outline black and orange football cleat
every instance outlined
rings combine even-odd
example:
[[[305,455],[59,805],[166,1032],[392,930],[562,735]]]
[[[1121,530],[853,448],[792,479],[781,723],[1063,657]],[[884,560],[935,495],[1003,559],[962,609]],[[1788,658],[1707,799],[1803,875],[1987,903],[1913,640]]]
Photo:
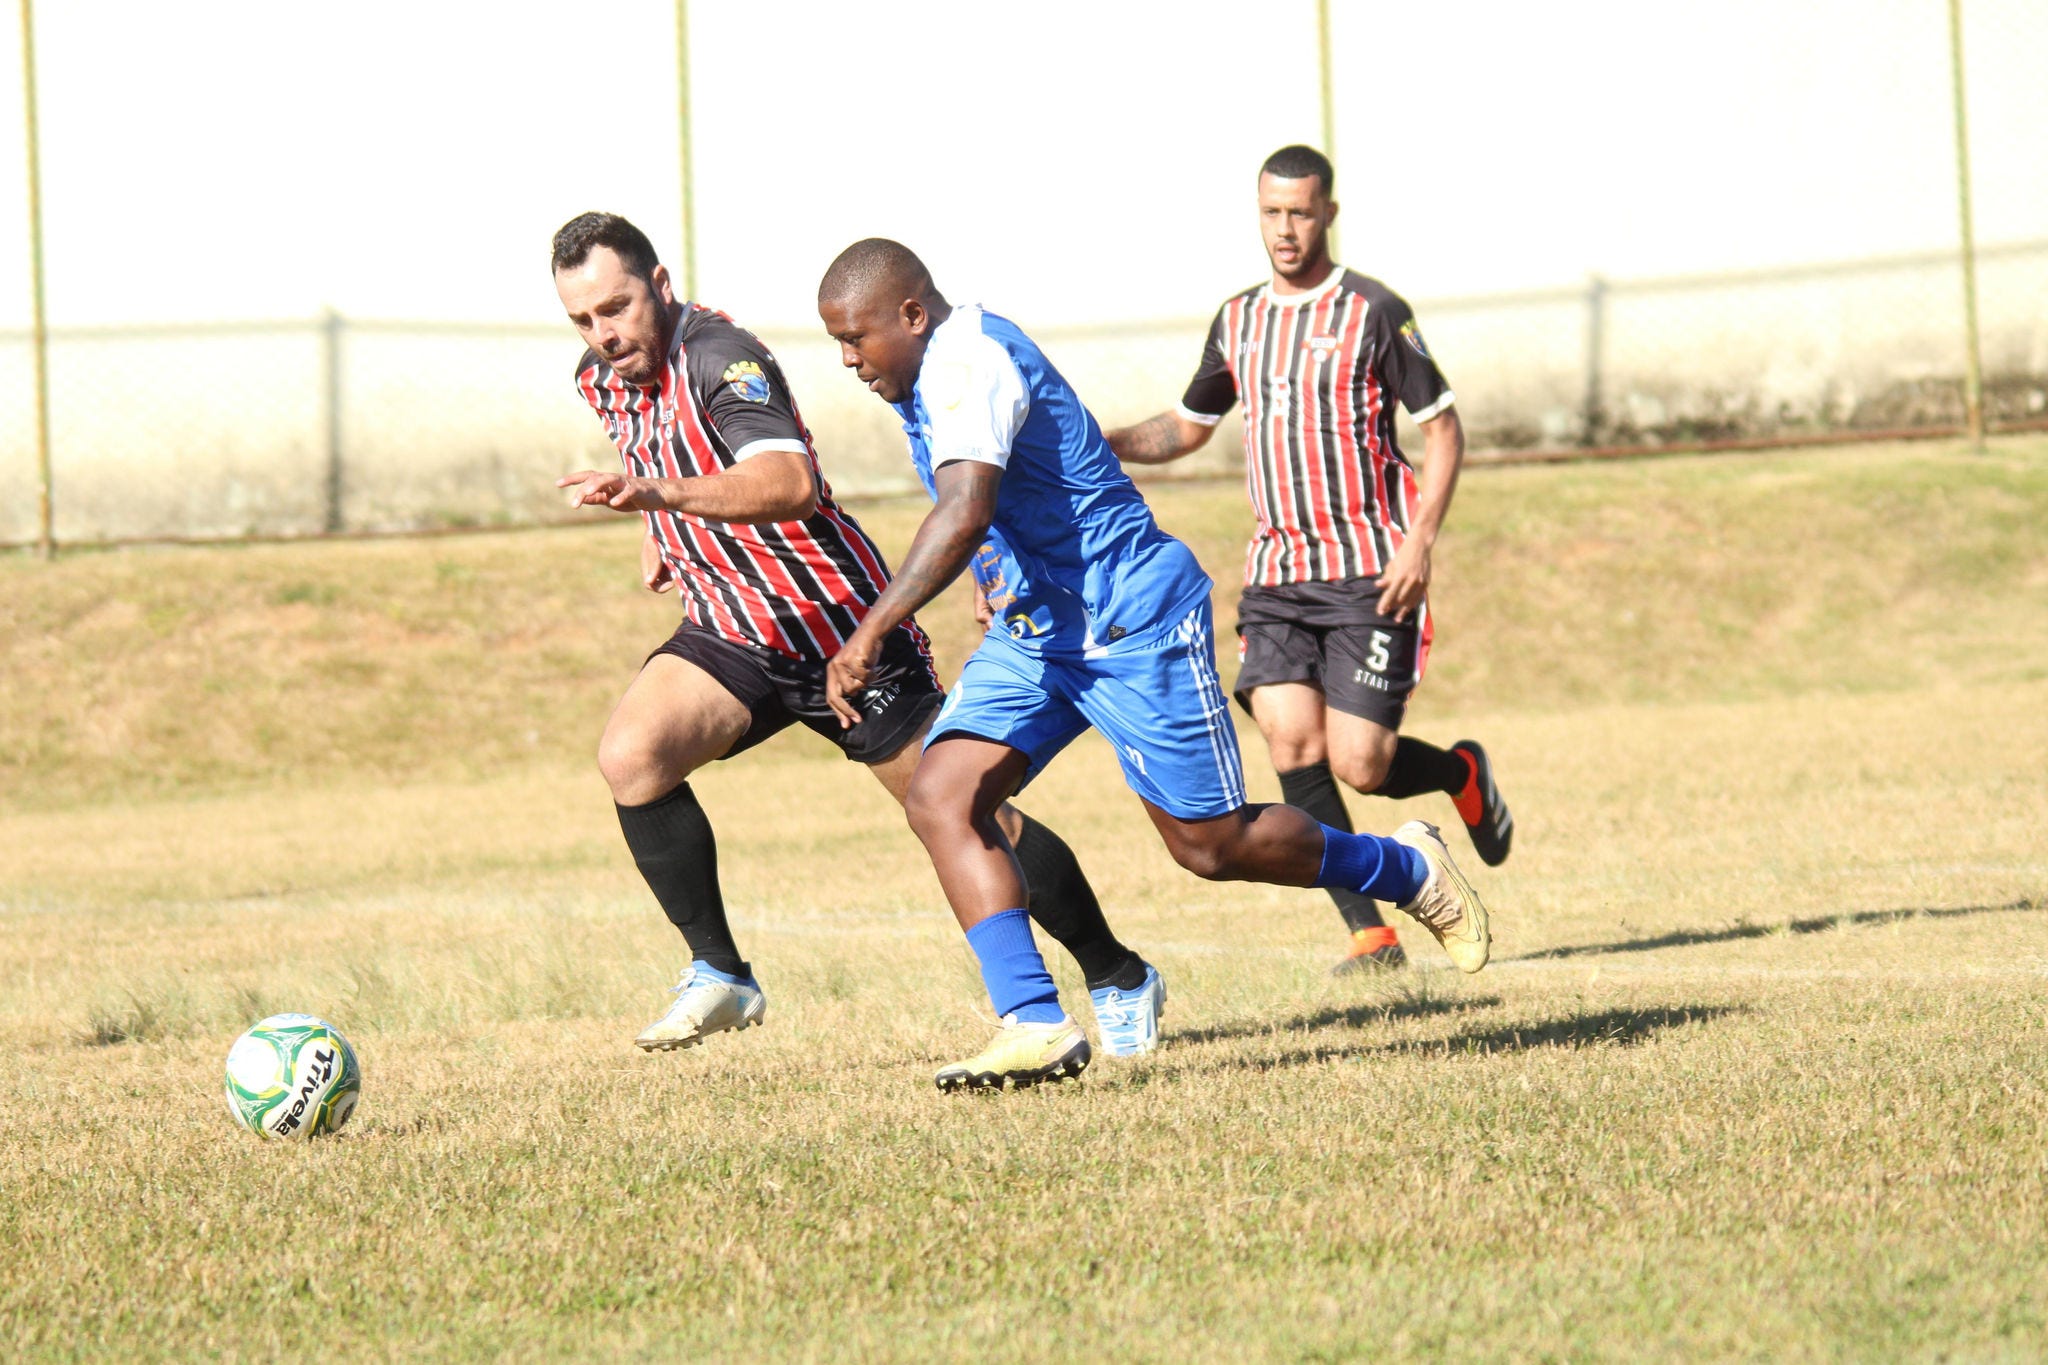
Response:
[[[1353,930],[1349,952],[1330,969],[1330,975],[1344,975],[1362,972],[1400,969],[1407,965],[1407,958],[1392,926],[1379,925]]]
[[[1463,755],[1471,771],[1464,789],[1453,797],[1455,807],[1482,862],[1489,866],[1499,866],[1509,855],[1514,830],[1513,817],[1499,793],[1490,762],[1483,748],[1475,741],[1461,740],[1451,745],[1451,752]]]

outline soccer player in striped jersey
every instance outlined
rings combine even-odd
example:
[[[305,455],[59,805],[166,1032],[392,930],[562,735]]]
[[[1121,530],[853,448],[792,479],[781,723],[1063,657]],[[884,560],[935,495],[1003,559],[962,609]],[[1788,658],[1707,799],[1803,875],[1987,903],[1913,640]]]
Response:
[[[1253,715],[1269,746],[1285,799],[1340,830],[1352,827],[1332,774],[1360,792],[1398,799],[1438,790],[1450,796],[1483,862],[1498,866],[1508,855],[1514,826],[1483,747],[1468,739],[1444,749],[1399,732],[1409,698],[1422,676],[1433,634],[1427,603],[1432,550],[1457,483],[1465,443],[1452,392],[1427,349],[1407,304],[1379,281],[1341,268],[1330,259],[1327,234],[1337,212],[1333,169],[1322,153],[1298,144],[1272,154],[1258,176],[1258,206],[1272,279],[1227,300],[1213,323],[1199,367],[1177,409],[1107,435],[1111,446],[1126,463],[1163,464],[1201,447],[1229,407],[1242,400],[1248,489],[1256,518],[1240,604],[1238,701]],[[1330,891],[1351,933],[1350,953],[1333,970],[1403,965],[1406,955],[1372,899],[1335,887]],[[1419,481],[1395,440],[1395,401],[1404,405],[1423,433],[1425,464]]]
[[[777,361],[760,342],[721,313],[678,299],[645,234],[616,215],[590,213],[569,221],[553,239],[552,264],[559,297],[588,348],[577,365],[576,384],[621,453],[624,472],[578,471],[558,481],[572,504],[643,514],[642,579],[647,589],[679,595],[685,620],[644,664],[607,723],[598,754],[627,844],[658,902],[688,943],[692,959],[669,1010],[635,1040],[645,1050],[669,1050],[763,1020],[766,1000],[732,937],[718,880],[714,835],[687,778],[706,762],[735,756],[799,721],[837,744],[849,759],[867,765],[894,798],[904,800],[924,736],[943,700],[923,633],[905,617],[877,641],[875,667],[853,702],[865,723],[843,729],[825,697],[825,662],[852,636],[889,580],[882,555],[856,521],[836,504]],[[999,816],[1031,889],[1030,912],[1076,959],[1093,987],[1141,983],[1153,969],[1115,938],[1072,852],[1056,834],[1007,805]],[[1098,1009],[1105,1047],[1114,1054],[1149,1050],[1155,1038]]]
[[[885,663],[888,635],[969,566],[993,620],[932,728],[904,805],[979,964],[1001,1028],[985,1051],[936,1074],[941,1090],[1022,1085],[1076,1074],[1089,1062],[1088,1042],[1064,1012],[1027,927],[1024,894],[997,814],[1000,804],[1091,726],[1109,740],[1126,778],[1177,863],[1207,879],[1334,887],[1393,900],[1431,929],[1465,972],[1483,968],[1489,945],[1485,909],[1430,825],[1412,821],[1389,839],[1337,830],[1290,806],[1246,803],[1237,745],[1211,642],[1210,580],[1185,546],[1162,531],[1089,412],[1039,348],[1013,324],[976,306],[949,305],[916,255],[895,241],[868,238],[844,250],[819,285],[819,314],[847,366],[903,419],[913,465],[935,502],[892,581],[826,668],[827,698],[851,731],[874,723],[855,704]]]

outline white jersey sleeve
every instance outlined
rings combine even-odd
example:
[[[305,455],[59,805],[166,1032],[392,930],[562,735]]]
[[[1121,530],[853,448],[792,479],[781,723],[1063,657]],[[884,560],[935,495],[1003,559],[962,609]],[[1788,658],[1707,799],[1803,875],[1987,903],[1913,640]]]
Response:
[[[952,461],[969,460],[1006,468],[1016,438],[1030,412],[1030,396],[1024,378],[1003,346],[980,330],[979,310],[959,309],[933,337],[917,381],[929,417],[930,431],[927,443],[933,471]]]

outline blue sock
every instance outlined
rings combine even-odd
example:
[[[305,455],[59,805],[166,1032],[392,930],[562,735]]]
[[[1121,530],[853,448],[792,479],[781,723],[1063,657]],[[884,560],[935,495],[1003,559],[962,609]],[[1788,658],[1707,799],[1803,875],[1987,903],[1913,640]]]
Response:
[[[715,968],[701,960],[693,960],[692,965],[693,972],[730,985],[743,984],[754,984],[752,977],[731,974]]]
[[[991,1002],[998,1016],[1013,1015],[1021,1023],[1058,1023],[1066,1018],[1054,983],[1035,944],[1026,910],[1011,908],[988,918],[965,931],[968,943],[976,955]]]
[[[1325,850],[1315,886],[1347,890],[1401,906],[1413,900],[1428,877],[1428,864],[1419,852],[1392,839],[1368,834],[1352,834],[1324,825]]]

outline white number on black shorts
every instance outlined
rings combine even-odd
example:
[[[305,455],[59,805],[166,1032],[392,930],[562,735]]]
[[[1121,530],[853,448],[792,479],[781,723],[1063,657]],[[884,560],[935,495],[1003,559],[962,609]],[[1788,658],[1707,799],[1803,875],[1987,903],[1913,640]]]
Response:
[[[1389,633],[1375,630],[1372,634],[1370,647],[1366,661],[1368,665],[1374,672],[1384,674],[1388,668],[1390,663],[1388,648],[1392,638]]]

